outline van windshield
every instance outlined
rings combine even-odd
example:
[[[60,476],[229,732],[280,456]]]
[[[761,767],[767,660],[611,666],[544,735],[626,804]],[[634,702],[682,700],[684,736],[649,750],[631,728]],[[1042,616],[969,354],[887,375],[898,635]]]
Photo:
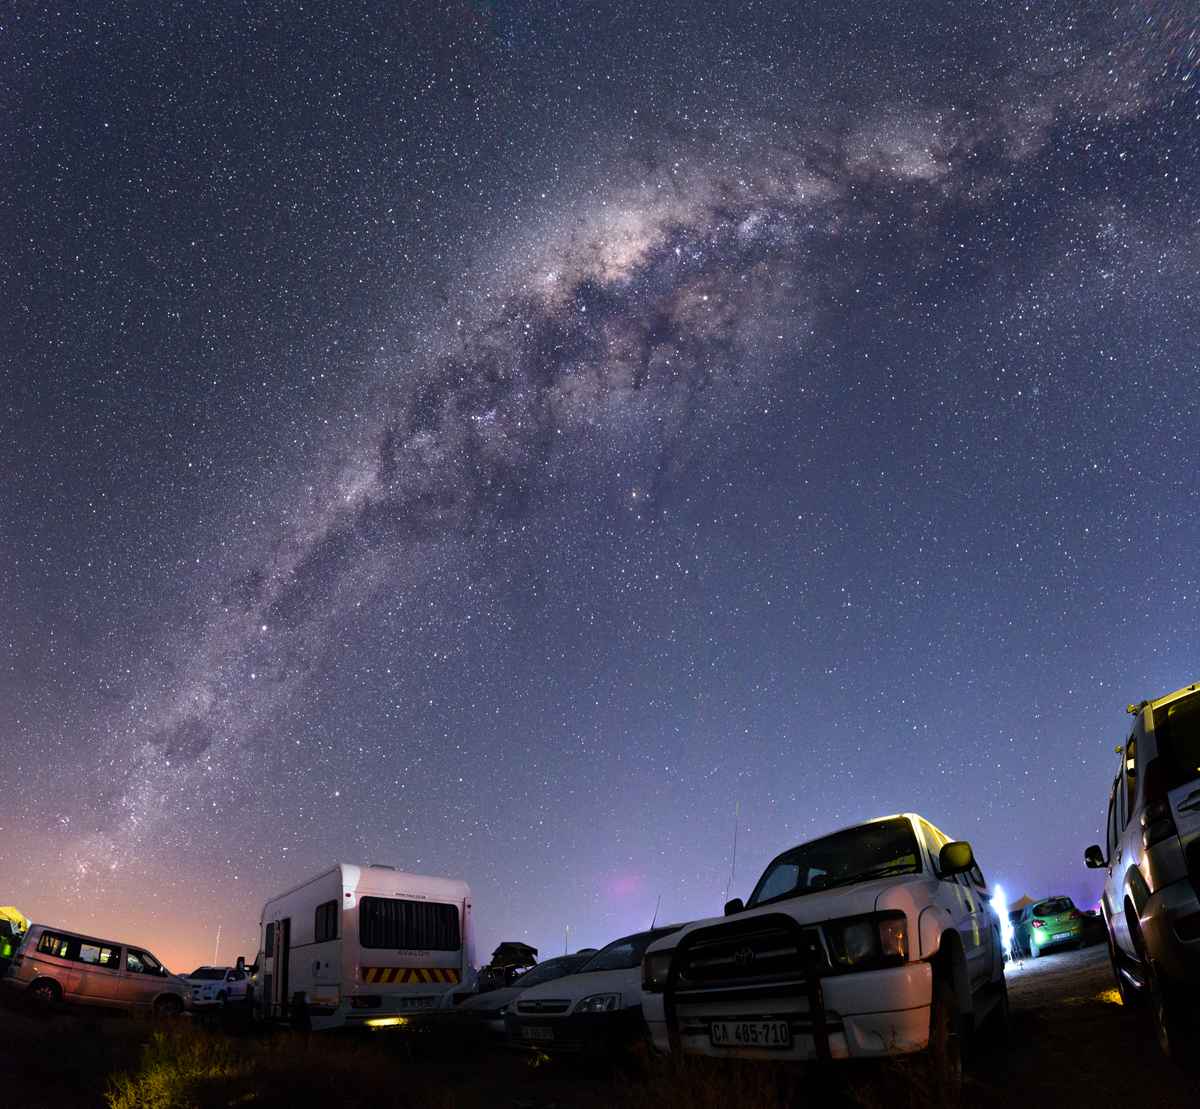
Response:
[[[1200,777],[1200,692],[1153,711],[1153,721],[1159,757],[1165,764],[1167,788],[1174,788]]]
[[[841,886],[886,876],[921,872],[922,866],[916,837],[908,818],[899,817],[854,827],[796,847],[772,860],[747,904],[748,908],[837,886]]]

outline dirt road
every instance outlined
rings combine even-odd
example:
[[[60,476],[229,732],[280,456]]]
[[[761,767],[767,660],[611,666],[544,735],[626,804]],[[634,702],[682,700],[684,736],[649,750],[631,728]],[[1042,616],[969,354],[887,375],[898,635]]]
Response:
[[[981,1048],[971,1078],[967,1103],[982,1108],[1022,1106],[1061,1109],[1072,1107],[1136,1106],[1140,1109],[1177,1109],[1200,1105],[1200,1076],[1186,1074],[1169,1064],[1162,1055],[1147,1012],[1141,1007],[1124,1007],[1119,1001],[1104,941],[1078,951],[1062,952],[1010,964],[1006,972],[1013,1015],[1011,1046],[1006,1050],[990,1045]]]

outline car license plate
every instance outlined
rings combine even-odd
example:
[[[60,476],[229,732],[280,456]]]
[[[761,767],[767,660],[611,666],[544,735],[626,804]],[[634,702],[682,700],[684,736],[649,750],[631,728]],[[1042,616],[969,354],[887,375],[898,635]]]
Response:
[[[523,1039],[534,1041],[550,1041],[554,1039],[553,1027],[547,1026],[539,1026],[521,1025],[521,1034]]]
[[[1057,940],[1066,939],[1071,937],[1071,932],[1063,932],[1052,935],[1052,940]]]
[[[714,1021],[710,1027],[710,1036],[712,1045],[718,1047],[744,1047],[749,1046],[786,1048],[791,1046],[790,1029],[787,1021],[761,1020],[752,1021]]]

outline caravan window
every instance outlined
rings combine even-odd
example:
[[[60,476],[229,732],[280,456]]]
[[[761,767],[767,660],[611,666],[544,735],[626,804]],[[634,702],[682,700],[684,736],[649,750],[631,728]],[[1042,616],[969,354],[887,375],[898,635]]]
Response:
[[[461,947],[458,908],[454,905],[367,896],[360,900],[360,943],[363,948],[382,948],[444,951],[457,950]]]
[[[338,921],[339,905],[338,901],[334,900],[318,906],[315,913],[314,942],[321,942],[338,938]]]

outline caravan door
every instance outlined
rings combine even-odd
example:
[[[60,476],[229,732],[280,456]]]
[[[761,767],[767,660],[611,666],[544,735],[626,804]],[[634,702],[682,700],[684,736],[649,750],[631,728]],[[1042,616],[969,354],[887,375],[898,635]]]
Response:
[[[290,917],[270,922],[266,926],[263,979],[264,998],[263,1017],[281,1018],[286,1014],[289,993],[290,931]]]

